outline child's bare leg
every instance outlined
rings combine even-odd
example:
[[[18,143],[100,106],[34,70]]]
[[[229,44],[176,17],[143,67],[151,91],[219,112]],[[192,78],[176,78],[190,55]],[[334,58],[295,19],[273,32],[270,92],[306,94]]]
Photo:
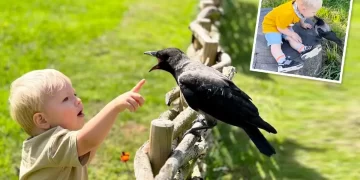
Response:
[[[286,39],[289,43],[292,48],[296,50],[300,53],[304,51],[305,46],[303,44],[296,41],[292,38],[288,36],[287,35]]]
[[[281,48],[281,44],[272,44],[271,47],[271,53],[273,57],[274,57],[278,64],[283,62],[283,60],[284,62],[286,58],[284,53],[283,52]]]
[[[281,48],[282,40],[281,34],[279,33],[266,33],[265,36],[266,42],[267,40],[267,45],[270,46],[271,53],[274,58],[277,62],[278,66],[278,72],[286,72],[295,70],[300,69],[303,65],[286,57]]]
[[[292,38],[288,36],[285,39],[288,41],[291,47],[299,52],[301,56],[301,59],[305,60],[306,59],[316,56],[321,50],[321,46],[306,46],[303,44],[296,41]]]

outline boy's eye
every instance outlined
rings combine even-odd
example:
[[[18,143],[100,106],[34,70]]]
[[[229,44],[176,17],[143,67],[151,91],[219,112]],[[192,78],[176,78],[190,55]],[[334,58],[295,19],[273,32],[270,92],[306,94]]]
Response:
[[[63,102],[67,101],[69,98],[67,97],[65,98],[64,98]]]

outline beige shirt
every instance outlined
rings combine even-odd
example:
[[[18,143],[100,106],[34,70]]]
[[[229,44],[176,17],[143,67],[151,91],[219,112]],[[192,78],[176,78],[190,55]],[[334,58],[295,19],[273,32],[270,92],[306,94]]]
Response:
[[[22,180],[38,180],[47,179],[56,180],[54,179],[63,180],[84,180],[88,179],[86,162],[88,162],[90,152],[84,155],[80,158],[78,157],[77,150],[76,138],[78,131],[71,131],[59,127],[55,127],[41,134],[23,142],[22,156],[19,179]]]

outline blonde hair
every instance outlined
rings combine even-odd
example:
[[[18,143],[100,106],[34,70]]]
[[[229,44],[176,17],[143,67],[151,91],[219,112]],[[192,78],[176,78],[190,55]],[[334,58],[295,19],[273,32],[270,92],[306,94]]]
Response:
[[[322,7],[322,0],[301,0],[304,6],[307,7],[317,9]]]
[[[22,127],[27,134],[32,135],[32,132],[35,127],[33,120],[33,116],[34,114],[43,110],[44,96],[48,95],[51,96],[57,91],[63,88],[67,83],[71,83],[70,79],[62,73],[56,70],[52,69],[46,69],[42,70],[35,70],[27,73],[12,82],[10,90],[10,95],[9,100],[11,117]]]

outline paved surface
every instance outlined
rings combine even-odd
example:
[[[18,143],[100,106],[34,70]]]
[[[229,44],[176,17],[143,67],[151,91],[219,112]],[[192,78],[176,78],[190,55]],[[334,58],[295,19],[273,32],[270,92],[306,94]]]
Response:
[[[258,24],[257,39],[256,38],[255,53],[254,60],[252,66],[254,69],[258,69],[277,72],[277,63],[271,54],[270,49],[267,45],[264,34],[262,32],[262,22],[265,15],[270,12],[272,8],[262,8],[260,12],[260,19]],[[309,76],[313,76],[313,77],[317,75],[321,69],[323,63],[321,55],[321,52],[316,56],[305,61],[305,62],[301,60],[299,54],[296,50],[292,49],[288,42],[284,41],[282,45],[282,49],[285,55],[290,57],[296,61],[304,62],[304,67],[297,71],[289,72],[287,73]],[[294,31],[298,33],[302,40],[305,45],[317,45],[321,44],[321,38],[317,36],[316,32],[312,29],[303,29],[298,22],[293,27]],[[314,24],[312,21],[306,21],[309,23]]]

